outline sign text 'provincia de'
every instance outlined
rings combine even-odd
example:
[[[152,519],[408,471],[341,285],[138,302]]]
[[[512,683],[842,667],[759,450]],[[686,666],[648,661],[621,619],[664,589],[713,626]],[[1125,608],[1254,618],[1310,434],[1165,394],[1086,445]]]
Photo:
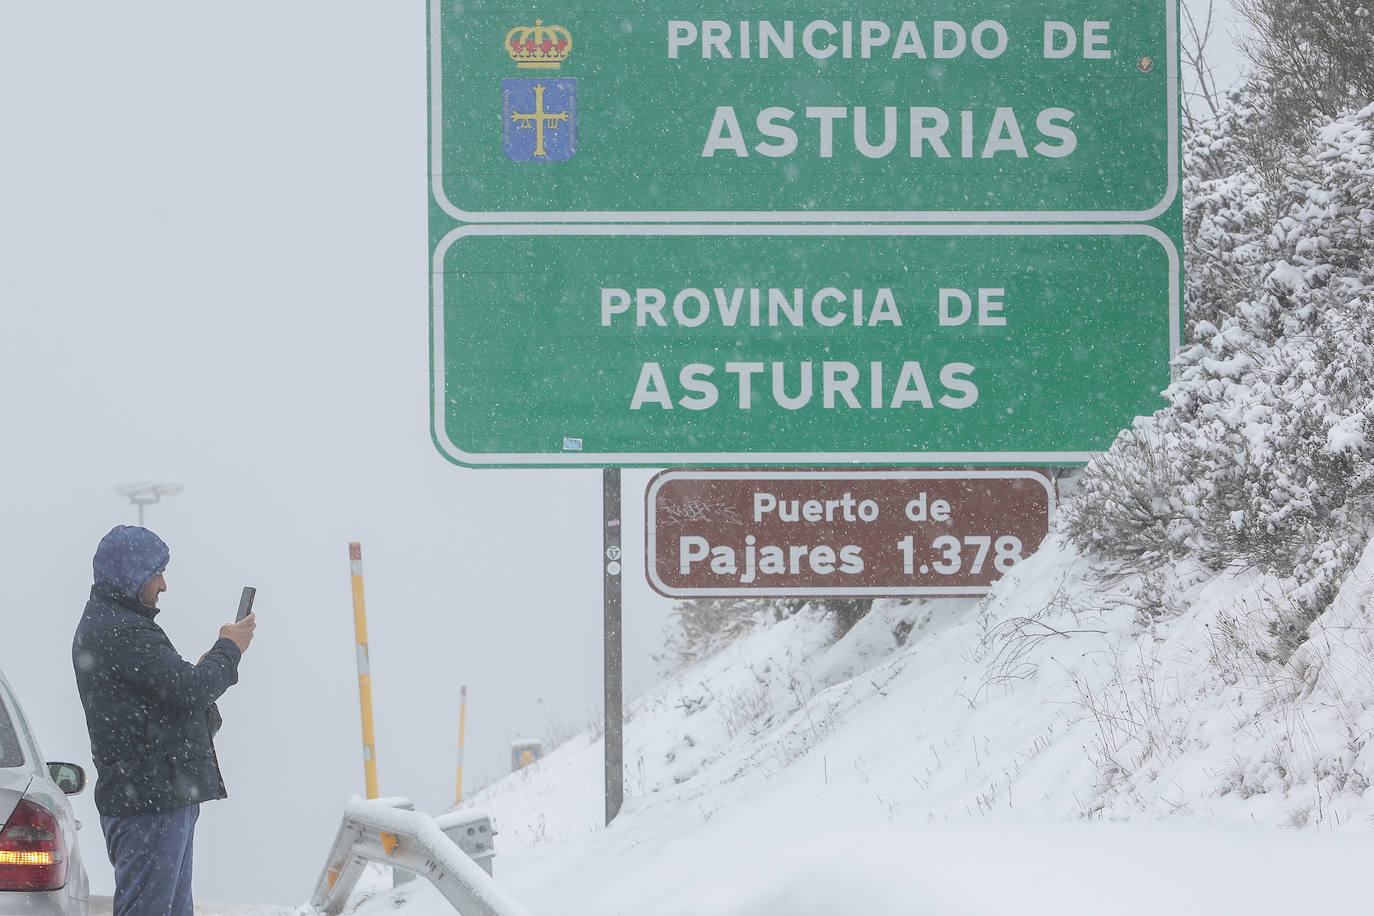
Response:
[[[434,439],[447,458],[466,465],[635,464],[1015,463],[1062,464],[1084,462],[1139,415],[1158,409],[1178,337],[1177,258],[1167,237],[1149,226],[1061,226],[1036,227],[665,227],[470,227],[454,230],[438,247],[433,265]]]

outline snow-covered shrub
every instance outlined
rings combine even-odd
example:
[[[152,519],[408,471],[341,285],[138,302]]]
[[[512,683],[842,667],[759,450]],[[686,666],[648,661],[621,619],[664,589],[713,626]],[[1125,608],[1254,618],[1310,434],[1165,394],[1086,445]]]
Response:
[[[1303,641],[1307,623],[1324,607],[1365,542],[1374,501],[1374,216],[1374,105],[1322,127],[1282,188],[1266,191],[1227,131],[1245,126],[1244,94],[1236,111],[1191,138],[1185,159],[1188,341],[1176,364],[1176,381],[1165,394],[1171,406],[1140,421],[1087,469],[1077,494],[1065,504],[1066,530],[1081,546],[1112,558],[1153,560],[1190,554],[1217,568],[1236,562],[1255,565],[1296,582],[1296,617],[1270,622],[1282,655]]]
[[[708,656],[746,633],[775,618],[775,600],[739,597],[687,599],[674,604],[670,627],[665,639],[666,654],[660,660],[671,670]]]
[[[1221,114],[1214,120],[1203,122],[1188,135],[1184,151],[1185,322],[1186,339],[1195,340],[1195,327],[1202,322],[1216,327],[1235,314],[1236,305],[1248,300],[1260,283],[1269,252],[1265,238],[1279,211],[1273,196],[1265,191],[1248,139],[1254,133],[1259,117],[1257,87],[1252,84],[1230,93]]]
[[[873,607],[873,598],[823,598],[821,599],[812,599],[809,603],[831,617],[836,627],[836,639],[849,632]]]
[[[790,617],[808,607],[834,622],[834,638],[839,639],[870,611],[874,600],[865,598],[855,599],[826,598],[808,599],[775,599],[734,597],[680,600],[672,610],[673,619],[665,639],[666,654],[659,660],[671,670],[709,656],[754,629]]]
[[[1301,137],[1314,114],[1329,119],[1374,100],[1374,14],[1370,0],[1320,0],[1316,2],[1295,2],[1291,0],[1238,0],[1236,7],[1251,22],[1253,36],[1244,46],[1256,77],[1266,85],[1263,110],[1265,129],[1256,134],[1258,140],[1282,149]]]

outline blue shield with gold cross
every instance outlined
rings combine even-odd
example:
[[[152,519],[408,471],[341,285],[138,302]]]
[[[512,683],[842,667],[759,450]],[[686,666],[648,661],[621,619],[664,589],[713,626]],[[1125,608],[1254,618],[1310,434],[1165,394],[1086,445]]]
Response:
[[[573,78],[520,78],[502,80],[503,114],[503,147],[506,157],[515,162],[544,162],[567,161],[575,155],[577,143],[577,80]]]

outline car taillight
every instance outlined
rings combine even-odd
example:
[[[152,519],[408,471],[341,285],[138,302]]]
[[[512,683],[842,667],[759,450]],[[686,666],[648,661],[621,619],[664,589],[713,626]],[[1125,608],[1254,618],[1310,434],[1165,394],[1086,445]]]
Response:
[[[56,819],[49,811],[31,801],[21,800],[0,834],[0,890],[17,891],[46,891],[60,888],[66,884],[66,869],[61,832]]]

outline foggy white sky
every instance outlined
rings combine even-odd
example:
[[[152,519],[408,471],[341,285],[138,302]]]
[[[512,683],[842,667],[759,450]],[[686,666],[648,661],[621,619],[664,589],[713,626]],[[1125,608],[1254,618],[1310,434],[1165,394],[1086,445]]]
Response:
[[[69,639],[88,592],[93,548],[108,528],[136,517],[112,488],[121,481],[171,477],[189,488],[146,516],[173,551],[161,621],[184,655],[197,658],[232,614],[241,584],[257,584],[260,628],[237,685],[221,703],[226,723],[217,743],[231,799],[205,806],[199,829],[196,888],[199,899],[295,903],[308,897],[348,795],[363,792],[346,543],[363,541],[381,789],[435,812],[452,800],[459,684],[469,684],[467,786],[505,770],[509,741],[587,722],[599,714],[601,691],[600,472],[462,470],[442,461],[429,439],[425,19],[423,2],[242,2],[210,5],[158,0],[0,3],[0,288],[4,514],[0,554],[7,595],[0,663],[28,706],[48,756],[89,764],[89,746],[70,670]],[[650,471],[626,471],[626,637],[629,687],[648,684],[670,603],[648,591],[642,572],[642,498]],[[89,791],[77,801],[95,892],[113,887]]]
[[[1218,93],[1223,93],[1238,80],[1246,65],[1244,56],[1235,45],[1248,33],[1248,26],[1234,7],[1233,0],[1185,0],[1180,10],[1185,13],[1190,12],[1198,30],[1206,30],[1210,8],[1212,24],[1205,55],[1212,68],[1212,73]],[[1193,89],[1192,75],[1185,73],[1184,82],[1185,92]],[[1205,114],[1205,106],[1193,101],[1193,111]],[[1183,16],[1182,35],[1188,36],[1187,16]]]
[[[172,546],[162,622],[183,654],[195,659],[232,615],[241,584],[257,584],[260,627],[237,686],[225,697],[219,750],[231,799],[205,806],[198,839],[198,896],[296,903],[308,896],[348,795],[363,792],[347,542],[363,541],[381,789],[435,811],[453,800],[459,684],[469,684],[466,787],[505,771],[509,741],[591,721],[601,707],[601,476],[599,470],[469,471],[445,463],[429,440],[424,4],[242,2],[226,6],[142,1],[120,5],[7,3],[0,7],[0,86],[5,168],[0,169],[0,288],[5,328],[0,344],[5,522],[0,549],[8,592],[0,664],[26,701],[49,757],[89,763],[89,746],[70,670],[69,641],[89,588],[92,550],[110,525],[134,523],[135,511],[113,491],[117,482],[163,476],[186,482],[186,492],[148,510],[146,522]],[[641,569],[643,471],[625,473],[628,565],[625,623],[628,681],[646,684],[670,603],[649,593]],[[97,891],[112,887],[90,793],[78,800],[87,856]]]

